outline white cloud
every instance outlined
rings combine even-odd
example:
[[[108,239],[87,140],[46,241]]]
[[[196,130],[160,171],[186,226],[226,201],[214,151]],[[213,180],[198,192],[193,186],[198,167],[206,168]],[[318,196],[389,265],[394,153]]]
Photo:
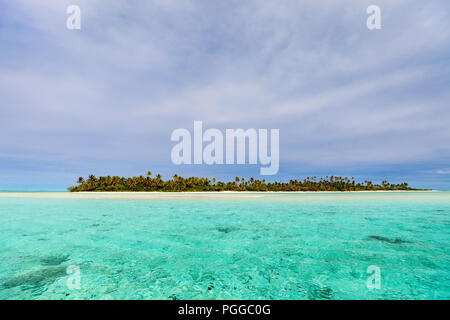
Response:
[[[326,166],[335,163],[375,163],[381,165],[403,162],[446,160],[449,155],[448,149],[450,116],[448,88],[450,20],[446,18],[447,1],[381,1],[383,30],[367,31],[365,10],[370,1],[327,0],[315,1],[148,1],[136,6],[124,1],[77,1],[82,10],[82,26],[80,31],[68,31],[65,26],[65,8],[74,1],[18,1],[6,4],[7,15],[0,44],[0,134],[9,138],[0,140],[0,154],[28,155],[48,161],[83,156],[93,161],[131,158],[163,162],[169,160],[170,132],[175,128],[192,126],[193,120],[204,120],[205,126],[279,128],[281,137],[281,161],[299,161]]]

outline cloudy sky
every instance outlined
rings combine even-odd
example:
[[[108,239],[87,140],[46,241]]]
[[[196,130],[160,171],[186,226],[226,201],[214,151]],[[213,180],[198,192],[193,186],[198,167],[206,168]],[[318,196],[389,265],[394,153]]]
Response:
[[[166,179],[174,174],[214,176],[225,179],[238,175],[259,177],[259,166],[182,166],[174,166],[170,159],[172,131],[177,128],[192,129],[194,120],[202,120],[205,128],[280,128],[280,171],[273,179],[302,178],[311,175],[335,174],[398,182],[407,180],[412,186],[450,189],[450,6],[449,0],[373,0],[369,1],[339,0],[193,1],[183,0],[124,1],[79,0],[13,1],[0,0],[0,189],[66,189],[78,176],[97,175],[139,175],[148,171],[161,172]],[[382,30],[368,30],[366,9],[371,3],[381,7]],[[81,30],[68,30],[66,9],[71,3],[81,7]]]

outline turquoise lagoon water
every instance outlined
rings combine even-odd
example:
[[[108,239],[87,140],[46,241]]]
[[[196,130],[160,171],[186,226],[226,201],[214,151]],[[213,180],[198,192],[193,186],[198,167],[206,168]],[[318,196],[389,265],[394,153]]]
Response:
[[[3,194],[0,199],[0,299],[450,299],[450,192],[412,192],[408,193],[321,193],[206,196],[201,198],[135,199],[96,199],[16,197]],[[80,289],[68,289],[66,268],[72,264],[80,268]],[[368,266],[378,266],[381,272],[381,289],[368,289]]]

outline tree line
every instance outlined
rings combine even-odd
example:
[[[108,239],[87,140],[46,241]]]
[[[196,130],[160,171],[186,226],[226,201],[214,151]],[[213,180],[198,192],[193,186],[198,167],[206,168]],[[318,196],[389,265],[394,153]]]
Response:
[[[236,177],[233,181],[224,182],[218,181],[214,178],[193,177],[185,178],[181,177],[176,174],[169,180],[164,180],[159,173],[154,178],[149,170],[146,176],[123,177],[115,176],[100,176],[90,175],[86,180],[82,177],[79,178],[76,186],[69,187],[68,190],[72,192],[91,191],[101,192],[102,191],[114,191],[121,192],[130,191],[143,192],[148,191],[171,192],[194,192],[217,191],[278,191],[282,192],[297,191],[369,191],[392,190],[417,190],[408,186],[408,183],[392,184],[385,180],[379,184],[375,184],[367,180],[363,182],[356,182],[354,178],[331,176],[321,177],[320,179],[315,176],[306,178],[302,180],[291,180],[288,182],[268,182],[264,179],[260,180],[252,178],[248,179]]]

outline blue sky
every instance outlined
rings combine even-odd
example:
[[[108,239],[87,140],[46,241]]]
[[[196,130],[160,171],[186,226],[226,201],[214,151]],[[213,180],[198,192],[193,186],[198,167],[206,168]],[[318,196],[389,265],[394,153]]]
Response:
[[[192,129],[194,120],[202,120],[206,128],[280,128],[280,171],[273,179],[302,178],[306,176],[334,174],[397,182],[405,180],[414,186],[450,190],[450,5],[448,1],[387,0],[355,1],[333,0],[204,1],[166,0],[142,1],[23,1],[0,1],[0,156],[0,189],[66,189],[78,176],[97,175],[139,175],[147,171],[160,172],[167,178],[174,174],[215,176],[224,180],[235,176],[259,176],[259,166],[174,166],[170,159],[171,148],[170,133],[177,128]],[[81,30],[68,30],[66,9],[69,4],[79,5],[82,11]],[[382,30],[368,30],[366,9],[371,3],[381,7]]]

